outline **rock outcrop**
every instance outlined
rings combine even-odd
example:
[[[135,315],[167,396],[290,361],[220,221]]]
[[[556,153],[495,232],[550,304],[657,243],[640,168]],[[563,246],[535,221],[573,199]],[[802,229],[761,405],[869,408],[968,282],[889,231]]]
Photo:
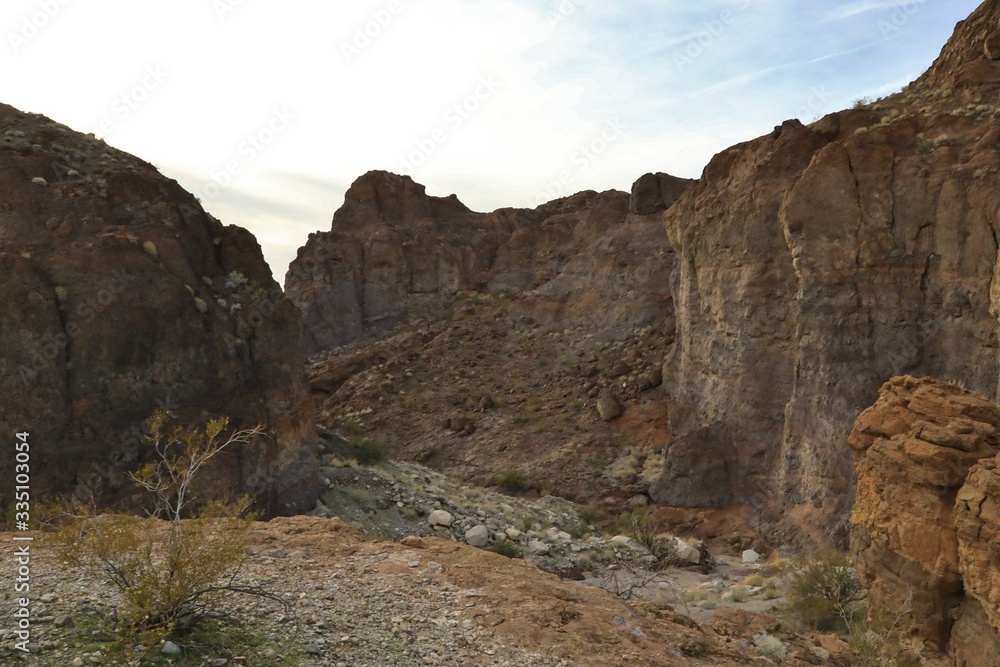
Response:
[[[142,422],[158,409],[170,409],[180,421],[193,425],[226,414],[238,428],[265,422],[270,438],[226,454],[203,475],[204,487],[216,493],[247,492],[257,495],[267,512],[280,513],[312,508],[315,496],[313,478],[314,414],[300,344],[300,315],[274,282],[254,236],[239,227],[225,226],[205,213],[194,197],[148,164],[47,119],[0,105],[0,322],[0,427],[11,444],[14,432],[30,432],[33,494],[77,494],[103,503],[128,502],[136,490],[127,477],[150,453],[142,446]]]
[[[705,479],[698,503],[751,505],[770,538],[777,543],[805,535],[808,542],[844,545],[855,482],[847,439],[854,416],[871,403],[884,379],[905,373],[960,379],[969,387],[994,398],[1000,377],[997,317],[1000,295],[996,288],[1000,195],[999,62],[986,56],[990,38],[1000,30],[1000,2],[987,1],[961,25],[930,71],[902,92],[868,106],[833,114],[807,126],[792,119],[771,134],[727,149],[712,160],[699,180],[663,216],[676,257],[674,298],[678,337],[663,377],[673,393],[671,424],[676,440],[667,454],[666,474],[652,489],[653,499],[667,504],[683,501],[672,492],[678,479]],[[691,443],[701,443],[724,472],[690,455]]]
[[[462,291],[520,295],[513,312],[554,330],[587,322],[611,337],[659,319],[669,312],[672,254],[656,217],[630,214],[630,195],[620,192],[584,192],[532,209],[502,209],[489,214],[472,212],[455,197],[432,197],[409,177],[375,171],[360,177],[347,192],[344,205],[335,213],[331,231],[312,234],[290,267],[285,282],[287,294],[304,313],[306,351],[312,353],[384,334],[403,321],[414,323],[442,317]],[[662,175],[663,187],[641,195],[641,209],[663,209],[691,182]]]
[[[848,442],[855,454],[858,480],[857,498],[851,521],[851,544],[859,574],[867,590],[870,610],[894,618],[905,611],[910,633],[930,648],[939,652],[950,652],[958,665],[997,664],[1000,653],[1000,577],[998,544],[1000,489],[996,455],[1000,449],[1000,406],[977,394],[927,378],[897,377],[883,386],[877,402],[858,417]]]

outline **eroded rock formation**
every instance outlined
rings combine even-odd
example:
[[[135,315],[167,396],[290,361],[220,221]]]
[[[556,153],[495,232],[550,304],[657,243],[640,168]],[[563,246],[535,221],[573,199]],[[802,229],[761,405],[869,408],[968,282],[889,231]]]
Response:
[[[1000,576],[998,544],[1000,488],[996,455],[1000,448],[1000,406],[960,387],[926,378],[898,377],[883,385],[877,402],[858,417],[849,440],[855,456],[858,480],[857,499],[851,521],[851,543],[859,573],[867,590],[870,609],[890,618],[909,611],[910,632],[934,651],[951,652],[958,665],[997,664],[1000,653]]]
[[[884,379],[905,373],[960,379],[971,388],[995,397],[998,383],[998,291],[994,289],[1000,224],[1000,115],[997,111],[1000,63],[987,55],[991,37],[1000,31],[1000,2],[990,0],[961,25],[930,71],[902,92],[868,106],[830,115],[810,125],[788,120],[769,135],[730,148],[713,158],[700,180],[663,215],[670,242],[677,254],[674,297],[678,336],[663,381],[673,389],[672,429],[677,439],[667,455],[665,474],[651,492],[655,500],[677,504],[677,480],[706,480],[697,503],[752,505],[773,542],[805,537],[807,542],[845,544],[854,481],[847,439],[854,416],[873,401]],[[715,468],[690,455],[691,442],[721,464]]]
[[[335,213],[331,231],[312,234],[285,277],[287,294],[304,313],[306,349],[311,353],[382,334],[401,322],[440,317],[463,291],[522,294],[513,308],[516,313],[554,329],[587,323],[613,336],[663,317],[669,312],[672,254],[656,217],[630,214],[630,195],[620,192],[584,192],[532,209],[502,209],[489,214],[473,212],[454,197],[432,197],[410,177],[372,171],[359,178],[348,190],[343,207]],[[642,210],[664,210],[691,181],[652,174],[655,191],[640,194]]]
[[[274,283],[255,238],[243,228],[223,225],[206,214],[193,196],[148,164],[47,119],[0,104],[0,318],[0,430],[11,448],[15,431],[31,432],[33,493],[76,494],[106,502],[125,501],[136,491],[126,476],[149,454],[142,446],[142,424],[156,409],[171,409],[181,421],[194,425],[225,414],[238,428],[265,422],[271,435],[251,447],[228,452],[203,477],[206,490],[255,493],[271,514],[311,508],[315,495],[313,479],[314,412],[304,376],[299,314]]]

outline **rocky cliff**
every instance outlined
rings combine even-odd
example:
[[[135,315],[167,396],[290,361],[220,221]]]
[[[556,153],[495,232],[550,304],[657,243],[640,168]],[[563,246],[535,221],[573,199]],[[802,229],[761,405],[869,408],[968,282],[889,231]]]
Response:
[[[1000,665],[1000,571],[997,567],[1000,524],[1000,482],[996,456],[1000,448],[1000,407],[985,398],[956,386],[927,379],[897,377],[883,386],[877,402],[858,417],[849,441],[855,455],[858,480],[857,500],[851,520],[851,543],[859,573],[867,590],[870,610],[893,618],[902,613],[909,633],[934,651],[951,653],[957,666]]]
[[[674,296],[678,337],[663,377],[672,390],[671,426],[674,436],[661,480],[652,487],[653,498],[664,504],[751,505],[775,542],[804,535],[807,542],[844,544],[855,481],[846,440],[854,417],[873,400],[885,378],[905,373],[960,379],[971,388],[994,398],[998,384],[997,323],[1000,293],[995,289],[1000,201],[1000,116],[998,110],[1000,2],[990,0],[963,22],[930,71],[898,94],[875,103],[828,116],[808,126],[792,119],[770,134],[723,151],[710,162],[700,180],[663,215],[676,260]]]
[[[148,164],[43,117],[0,106],[0,322],[0,427],[10,448],[14,432],[30,432],[32,492],[74,494],[106,502],[125,501],[134,490],[126,475],[148,454],[142,446],[142,424],[156,409],[170,409],[182,422],[203,424],[209,418],[227,414],[236,426],[269,425],[269,438],[230,453],[202,479],[214,491],[255,493],[271,514],[311,508],[313,500],[314,413],[303,370],[299,314],[271,277],[255,238],[243,228],[223,225],[206,214],[194,197]]]
[[[654,173],[640,178],[632,192],[584,192],[532,209],[503,209],[489,214],[472,212],[454,198],[431,197],[408,177],[373,171],[354,182],[329,232],[313,234],[290,268],[286,281],[287,294],[304,312],[306,348],[317,353],[309,370],[323,425],[356,441],[360,435],[395,444],[397,457],[426,464],[468,482],[489,486],[500,472],[518,471],[525,487],[590,502],[610,496],[613,506],[646,490],[637,477],[651,449],[663,445],[666,413],[659,374],[673,328],[670,279],[674,258],[658,217],[691,182]],[[605,407],[627,401],[625,417],[609,425],[597,408],[600,400]],[[628,463],[627,469],[610,470],[617,459]],[[644,450],[633,456],[630,442]]]
[[[312,234],[290,267],[285,282],[287,294],[304,313],[306,349],[311,353],[383,334],[406,320],[412,324],[440,318],[462,292],[519,295],[514,308],[521,317],[537,319],[553,330],[585,323],[601,328],[609,337],[662,318],[670,299],[671,252],[655,219],[645,215],[630,215],[630,207],[649,213],[664,210],[691,182],[655,174],[633,197],[621,192],[585,192],[532,209],[503,209],[490,213],[472,212],[453,195],[446,198],[429,196],[412,178],[373,171],[359,178],[347,192],[344,205],[335,213],[331,231]]]

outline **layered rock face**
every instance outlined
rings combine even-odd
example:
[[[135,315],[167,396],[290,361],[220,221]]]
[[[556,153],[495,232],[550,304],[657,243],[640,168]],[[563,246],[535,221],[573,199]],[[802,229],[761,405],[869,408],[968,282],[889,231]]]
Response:
[[[126,475],[150,454],[142,444],[142,424],[156,409],[170,409],[182,423],[203,425],[209,418],[226,415],[239,428],[265,422],[270,437],[240,450],[227,451],[202,477],[205,491],[255,494],[269,513],[292,512],[314,506],[314,413],[306,382],[300,340],[300,316],[272,278],[255,238],[244,229],[223,225],[206,214],[192,196],[148,164],[47,119],[0,105],[0,314],[0,381],[4,398],[0,405],[0,427],[11,444],[14,432],[30,431],[33,493],[94,497],[101,503],[128,502],[135,489]]]
[[[1000,3],[990,0],[963,23],[932,69],[903,92],[869,106],[833,114],[808,126],[789,120],[769,135],[731,148],[712,159],[699,182],[663,215],[669,239],[677,254],[674,296],[678,339],[663,376],[674,391],[671,424],[676,438],[652,497],[663,504],[683,504],[687,495],[677,489],[701,488],[692,498],[699,505],[751,504],[774,542],[805,536],[807,542],[845,544],[854,480],[847,438],[854,417],[874,400],[879,385],[888,377],[908,373],[960,379],[971,388],[995,397],[998,383],[997,335],[1000,292],[992,287],[998,268],[1000,121],[997,111],[1000,63],[988,55],[992,36],[1000,33]]]
[[[331,231],[312,234],[290,267],[285,282],[287,294],[304,313],[306,349],[311,353],[383,334],[401,322],[440,317],[461,291],[521,294],[514,312],[553,328],[589,323],[611,335],[651,322],[669,312],[672,253],[654,216],[630,214],[636,200],[643,211],[664,210],[691,182],[662,175],[650,175],[656,187],[633,198],[624,192],[585,192],[533,209],[502,209],[489,214],[472,212],[453,195],[446,198],[432,197],[409,177],[372,171],[358,179],[348,191],[343,207],[335,213]]]
[[[1000,659],[1000,555],[997,538],[1000,527],[1000,483],[996,456],[1000,448],[1000,406],[960,387],[927,379],[897,377],[883,386],[877,402],[858,417],[848,441],[855,455],[858,480],[857,499],[851,521],[851,544],[859,574],[867,590],[870,609],[892,616],[911,611],[910,633],[938,652],[950,651],[957,665],[997,664]]]

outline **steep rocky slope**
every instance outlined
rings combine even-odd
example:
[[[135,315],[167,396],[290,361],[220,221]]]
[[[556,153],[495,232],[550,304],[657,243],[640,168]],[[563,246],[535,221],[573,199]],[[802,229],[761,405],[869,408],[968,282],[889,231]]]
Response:
[[[996,454],[1000,451],[1000,406],[959,386],[899,376],[883,386],[877,402],[859,416],[849,439],[857,465],[858,495],[851,522],[851,540],[858,570],[868,592],[870,608],[891,618],[903,612],[908,631],[932,650],[951,653],[957,666],[1000,665],[1000,572],[997,568],[1000,488]]]
[[[678,336],[663,376],[672,393],[671,426],[675,438],[668,450],[664,475],[651,491],[654,499],[664,504],[751,505],[776,543],[798,534],[809,542],[846,544],[848,515],[855,482],[846,440],[854,417],[874,400],[880,383],[904,372],[956,379],[991,397],[996,396],[998,379],[996,275],[1000,202],[1000,116],[998,110],[1000,2],[989,0],[961,25],[930,71],[900,93],[873,104],[830,115],[810,125],[788,120],[771,134],[730,148],[713,158],[700,180],[663,215],[670,241],[677,254],[674,296]]]
[[[104,501],[126,500],[133,487],[125,475],[149,454],[142,448],[142,424],[156,409],[171,409],[182,422],[203,424],[209,418],[227,414],[238,427],[267,423],[269,438],[228,453],[205,479],[213,490],[257,493],[269,512],[286,512],[313,507],[314,410],[304,376],[299,314],[273,280],[254,237],[244,229],[223,225],[206,214],[194,198],[148,164],[47,119],[0,104],[0,326],[0,426],[11,449],[15,432],[30,431],[32,492],[72,494]]]

